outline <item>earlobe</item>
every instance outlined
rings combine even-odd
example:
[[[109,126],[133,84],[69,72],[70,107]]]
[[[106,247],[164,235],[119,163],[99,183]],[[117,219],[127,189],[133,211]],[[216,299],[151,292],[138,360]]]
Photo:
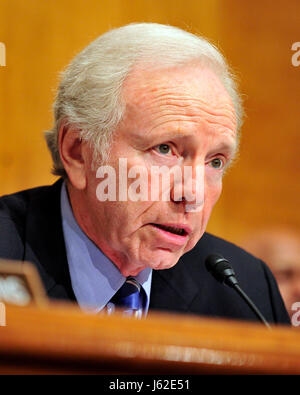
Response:
[[[79,130],[69,125],[62,121],[59,132],[59,148],[61,160],[64,166],[65,170],[68,175],[69,180],[73,187],[81,190],[85,189],[86,185],[86,169],[83,152],[83,142],[79,135]]]

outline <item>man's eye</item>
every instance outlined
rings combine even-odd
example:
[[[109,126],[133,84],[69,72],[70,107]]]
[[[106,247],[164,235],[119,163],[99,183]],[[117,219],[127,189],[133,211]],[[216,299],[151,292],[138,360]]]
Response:
[[[170,145],[166,144],[161,144],[156,147],[156,148],[158,152],[164,155],[169,154],[171,152],[171,148]]]
[[[213,159],[211,162],[211,166],[215,168],[216,169],[221,169],[224,165],[223,161],[221,160],[223,159],[217,158]]]

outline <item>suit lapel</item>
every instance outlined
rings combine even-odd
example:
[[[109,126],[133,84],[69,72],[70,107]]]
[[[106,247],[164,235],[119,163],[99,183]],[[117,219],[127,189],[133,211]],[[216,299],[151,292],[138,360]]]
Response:
[[[199,292],[199,286],[194,280],[185,263],[186,259],[184,255],[173,268],[159,271],[153,271],[150,301],[150,309],[154,309],[167,311],[188,312],[191,304],[194,299]]]
[[[209,241],[208,236],[205,232],[195,247],[190,251],[182,256],[176,265],[170,269],[153,272],[152,286],[150,300],[150,308],[175,312],[204,313],[208,311],[210,304],[210,300],[215,291],[215,288],[219,286],[206,271],[204,263],[206,257],[210,251],[214,251],[214,247]]]
[[[75,296],[72,289],[65,248],[62,228],[60,208],[60,195],[62,180],[58,180],[53,186],[38,189],[29,203],[26,227],[26,239],[24,259],[35,263],[46,289],[48,296],[54,298],[75,300]]]

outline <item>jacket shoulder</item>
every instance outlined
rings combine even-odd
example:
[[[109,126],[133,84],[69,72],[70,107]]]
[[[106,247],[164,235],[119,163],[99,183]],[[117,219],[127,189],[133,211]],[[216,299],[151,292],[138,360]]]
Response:
[[[218,283],[205,269],[205,260],[207,256],[214,253],[218,253],[228,260],[236,273],[236,277],[241,287],[261,310],[270,322],[285,323],[289,323],[289,318],[285,308],[275,279],[271,271],[265,263],[245,250],[232,243],[208,233],[204,234],[193,250],[184,255],[185,260],[189,265],[192,272],[193,276],[200,275],[207,284],[203,287],[213,288],[219,291],[222,299],[226,300],[226,295],[235,292],[225,286]]]
[[[50,186],[43,186],[40,187],[29,189],[6,195],[0,197],[0,258],[5,259],[23,260],[24,256],[24,249],[27,217],[29,208],[31,202],[40,197],[49,190]]]
[[[238,281],[248,289],[252,287],[256,288],[256,284],[260,282],[268,276],[272,275],[270,270],[264,262],[242,248],[233,243],[213,235],[209,233],[205,233],[193,250],[193,254],[196,254],[203,263],[208,255],[216,253],[222,255],[226,259],[227,259],[234,269],[237,276]]]
[[[42,193],[50,187],[47,186],[43,186],[20,191],[15,193],[11,194],[4,195],[0,197],[0,219],[7,218],[13,220],[22,221],[26,215],[27,208],[30,201],[34,198]]]
[[[209,233],[205,233],[191,252],[194,256],[196,254],[199,258],[204,259],[209,255],[217,253],[223,256],[228,260],[235,266],[238,261],[240,265],[248,267],[249,263],[257,268],[261,265],[261,261],[257,258],[242,248],[233,243],[219,237],[213,235]]]

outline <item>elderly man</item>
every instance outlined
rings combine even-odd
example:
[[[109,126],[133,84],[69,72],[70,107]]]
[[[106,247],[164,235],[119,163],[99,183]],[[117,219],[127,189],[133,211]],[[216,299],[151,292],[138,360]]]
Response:
[[[222,317],[256,320],[256,316],[232,290],[217,283],[205,270],[204,263],[206,256],[217,251],[227,257],[234,267],[240,283],[270,322],[287,324],[289,320],[274,278],[265,264],[237,247],[204,232],[212,210],[221,193],[223,173],[235,156],[238,143],[238,132],[241,122],[241,106],[232,77],[221,54],[205,40],[177,28],[155,24],[132,24],[108,32],[94,41],[75,58],[63,74],[55,105],[55,123],[53,129],[45,134],[53,159],[54,172],[62,178],[52,186],[38,188],[3,197],[0,202],[1,223],[0,257],[32,261],[37,266],[49,297],[76,300],[83,309],[112,312],[116,306],[122,305],[140,315],[146,315],[149,309],[155,309]],[[166,170],[170,170],[168,187],[162,185]]]

